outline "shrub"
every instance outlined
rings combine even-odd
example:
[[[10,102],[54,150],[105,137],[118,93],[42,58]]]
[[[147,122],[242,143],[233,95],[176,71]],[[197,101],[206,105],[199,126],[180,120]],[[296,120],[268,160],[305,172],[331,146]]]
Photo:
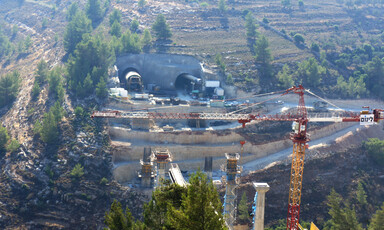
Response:
[[[18,140],[14,139],[12,139],[10,143],[7,145],[6,149],[7,151],[13,153],[11,152],[15,152],[20,146],[20,142],[19,144]]]
[[[84,170],[83,165],[82,167],[80,163],[78,163],[72,170],[70,174],[72,178],[77,179],[81,178],[84,174]]]
[[[364,148],[373,159],[380,165],[384,166],[384,140],[381,140],[377,138],[371,138],[367,141],[363,142],[363,146]]]
[[[108,179],[104,177],[100,180],[100,184],[102,185],[106,185],[108,183]]]

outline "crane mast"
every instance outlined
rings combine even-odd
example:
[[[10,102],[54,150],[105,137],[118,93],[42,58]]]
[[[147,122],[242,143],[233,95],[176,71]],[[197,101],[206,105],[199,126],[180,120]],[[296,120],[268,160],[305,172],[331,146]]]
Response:
[[[307,126],[308,122],[307,113],[304,100],[304,89],[301,85],[292,89],[293,92],[299,95],[298,117],[293,123],[293,132],[291,135],[291,139],[293,142],[293,149],[291,171],[290,177],[289,198],[288,204],[287,225],[287,229],[298,229],[301,199],[302,183],[304,165],[305,151],[306,144],[309,140],[307,133]]]

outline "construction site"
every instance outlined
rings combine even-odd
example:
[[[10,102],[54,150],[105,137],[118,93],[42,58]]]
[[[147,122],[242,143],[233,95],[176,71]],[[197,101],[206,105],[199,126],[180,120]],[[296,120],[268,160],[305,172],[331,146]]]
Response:
[[[161,185],[165,179],[183,186],[188,186],[188,174],[202,169],[215,185],[226,187],[223,199],[223,215],[229,229],[234,229],[237,206],[237,189],[243,175],[272,165],[276,162],[289,159],[291,166],[287,222],[287,229],[303,229],[299,224],[302,184],[306,151],[327,145],[331,140],[361,127],[366,128],[379,124],[380,120],[384,119],[383,110],[355,104],[347,108],[342,108],[299,85],[285,90],[236,98],[232,92],[222,87],[220,81],[207,80],[210,76],[199,62],[194,57],[175,55],[129,55],[117,60],[114,73],[110,82],[110,103],[101,111],[94,111],[92,115],[93,119],[108,118],[109,134],[112,140],[113,151],[114,177],[118,182],[150,192]],[[254,181],[253,229],[264,229],[264,217],[265,195],[270,188],[267,181]],[[160,71],[163,75],[150,72],[150,69]],[[311,229],[318,229],[312,222]],[[154,68],[144,68],[147,64]],[[269,137],[263,133],[273,133]]]

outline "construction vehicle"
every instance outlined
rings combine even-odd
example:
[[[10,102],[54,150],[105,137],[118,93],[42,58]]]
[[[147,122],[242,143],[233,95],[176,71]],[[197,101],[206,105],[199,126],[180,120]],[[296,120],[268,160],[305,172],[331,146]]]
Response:
[[[308,146],[307,143],[310,139],[307,133],[308,122],[360,122],[361,125],[371,125],[384,119],[383,113],[383,109],[373,109],[372,111],[366,106],[362,112],[344,112],[337,114],[314,114],[308,115],[304,100],[304,93],[306,92],[320,98],[322,98],[300,85],[294,86],[286,90],[279,96],[283,96],[290,93],[296,93],[299,97],[299,102],[295,113],[268,115],[262,114],[240,113],[230,112],[232,113],[169,113],[138,111],[95,111],[90,117],[107,118],[138,119],[176,119],[215,120],[238,121],[244,128],[247,123],[254,121],[289,121],[294,123],[292,125],[293,131],[290,136],[293,143],[292,165],[291,169],[289,195],[287,222],[287,229],[294,230],[299,230],[299,219],[301,199],[303,172],[304,166],[305,150]],[[269,99],[270,100],[276,100],[276,97]],[[253,104],[257,105],[266,101]]]

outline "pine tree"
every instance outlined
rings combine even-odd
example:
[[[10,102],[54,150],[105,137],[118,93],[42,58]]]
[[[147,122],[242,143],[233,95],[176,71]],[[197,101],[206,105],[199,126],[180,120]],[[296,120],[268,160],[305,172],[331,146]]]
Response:
[[[156,189],[152,194],[152,198],[149,203],[144,205],[144,223],[148,228],[153,229],[172,229],[167,218],[167,212],[169,208],[169,205],[175,208],[175,209],[179,209],[181,205],[183,195],[185,195],[187,191],[186,188],[180,186],[176,184],[171,184],[170,181],[165,181],[164,186]]]
[[[8,132],[6,128],[2,126],[0,126],[0,153],[4,153],[6,149],[6,145],[10,137],[9,138]]]
[[[45,81],[46,83],[47,77],[48,79],[48,74],[49,70],[48,69],[48,65],[46,61],[45,60],[41,60],[38,64],[37,69],[35,74],[35,78],[40,87],[41,86],[42,86]]]
[[[328,212],[331,216],[331,218],[327,223],[324,229],[337,230],[360,230],[362,229],[361,224],[359,224],[357,219],[355,210],[354,208],[350,208],[348,204],[347,204],[345,208],[342,208],[341,205],[342,201],[342,197],[332,189],[330,194],[327,198],[328,202],[327,204],[330,208],[329,212]]]
[[[55,119],[56,123],[59,123],[62,119],[64,115],[64,110],[59,101],[56,101],[54,105],[50,110],[52,113]]]
[[[111,230],[131,230],[134,224],[134,222],[132,218],[132,216],[128,208],[126,208],[125,213],[123,210],[120,202],[114,200],[111,206],[110,211],[105,213],[105,223],[108,227]]]
[[[42,126],[40,132],[41,140],[48,144],[54,145],[52,144],[57,144],[59,135],[57,122],[56,121],[54,116],[52,112],[47,112],[49,113],[44,114],[44,120],[43,118]]]
[[[139,22],[135,19],[131,22],[130,29],[132,33],[136,33],[137,29],[138,31],[139,26]]]
[[[246,33],[247,39],[254,40],[259,36],[259,34],[257,30],[257,25],[253,16],[251,12],[249,12],[245,17],[245,21]]]
[[[76,180],[81,178],[84,174],[84,168],[79,162],[78,165],[77,163],[73,169],[72,169],[70,174],[72,178]]]
[[[227,9],[226,3],[225,0],[219,0],[218,7],[219,9],[222,13],[226,11]]]
[[[382,204],[381,209],[377,210],[375,214],[373,216],[371,220],[371,222],[368,229],[371,230],[382,230],[384,225],[384,202],[383,205]]]
[[[361,182],[358,183],[357,193],[356,196],[357,194],[357,199],[360,205],[363,206],[367,205],[367,196],[363,186]]]
[[[226,229],[224,223],[224,219],[222,215],[222,205],[220,201],[219,196],[212,182],[207,179],[207,176],[200,171],[193,175],[192,175],[189,181],[190,184],[187,189],[187,195],[183,195],[181,207],[179,210],[173,207],[168,207],[170,208],[167,216],[172,226],[176,229],[203,230],[220,229]]]
[[[142,45],[146,48],[150,48],[152,41],[152,37],[150,32],[147,28],[146,30],[145,28],[144,33],[142,40]]]
[[[33,100],[36,100],[39,94],[40,94],[40,90],[41,90],[39,85],[37,81],[35,79],[34,85],[32,89],[31,96]]]
[[[100,2],[99,0],[88,0],[86,8],[87,15],[88,17],[92,22],[95,26],[95,23],[99,22],[103,17],[103,11],[101,7]]]
[[[279,81],[279,86],[285,89],[288,88],[292,87],[294,85],[294,81],[292,77],[293,76],[289,74],[289,68],[287,64],[286,63],[283,67],[282,71],[279,72],[277,76],[277,77]]]
[[[84,34],[89,33],[92,31],[91,22],[85,15],[82,11],[78,11],[73,18],[68,24],[65,30],[64,35],[64,45],[65,51],[69,54],[73,53],[75,49],[77,44],[81,41]]]
[[[68,21],[71,21],[78,11],[78,4],[75,2],[71,4],[67,12],[67,13],[66,17]]]
[[[156,19],[155,23],[152,26],[152,28],[154,32],[157,39],[162,40],[166,40],[171,38],[172,36],[172,34],[168,24],[167,24],[165,16],[161,14],[159,14]]]
[[[83,85],[85,96],[88,96],[92,94],[94,90],[93,82],[91,78],[91,75],[88,73],[86,78],[85,79],[83,83]]]
[[[100,99],[104,99],[108,96],[108,92],[106,83],[103,78],[100,78],[100,82],[97,84],[96,89],[96,94]]]
[[[115,21],[112,25],[110,31],[110,33],[112,36],[121,37],[121,26],[119,22],[117,21]]]
[[[11,103],[15,100],[18,94],[19,86],[19,73],[15,71],[15,72],[7,74],[4,76],[0,77],[0,107],[2,107]]]
[[[271,52],[269,47],[269,43],[267,39],[263,34],[256,42],[255,46],[254,47],[255,57],[256,61],[260,63],[261,65],[260,72],[263,77],[269,77],[272,75],[271,70],[272,72],[271,65],[272,57]]]
[[[249,220],[249,215],[247,201],[247,196],[245,192],[243,192],[243,194],[238,206],[239,214],[239,219],[243,221],[245,221]]]
[[[112,13],[110,14],[109,19],[109,23],[111,27],[116,21],[119,23],[121,23],[121,19],[122,15],[121,16],[121,11],[117,10],[119,9],[114,9]]]

